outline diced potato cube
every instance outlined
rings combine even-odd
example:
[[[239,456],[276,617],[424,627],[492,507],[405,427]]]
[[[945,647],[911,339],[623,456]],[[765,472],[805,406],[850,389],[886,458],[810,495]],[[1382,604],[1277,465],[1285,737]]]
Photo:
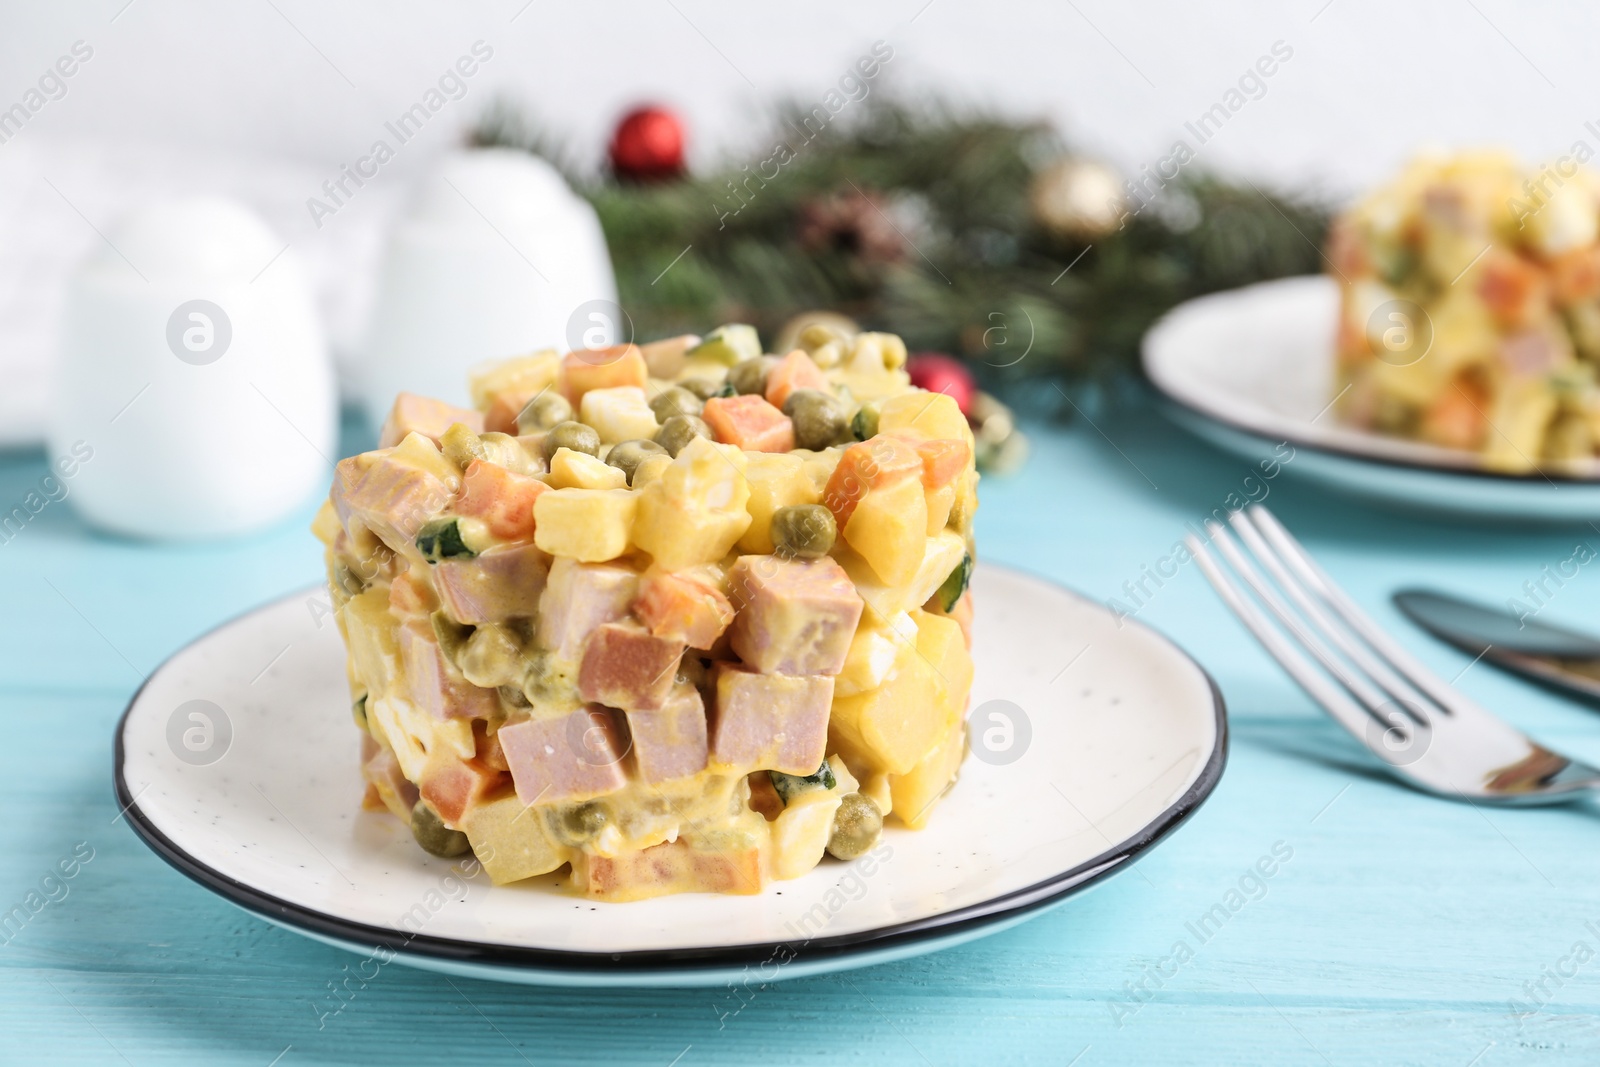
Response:
[[[877,576],[887,585],[904,585],[915,577],[923,561],[928,521],[925,494],[920,481],[906,480],[868,491],[853,510],[842,532],[848,545],[867,562]]]
[[[930,491],[926,492],[927,520],[926,531],[928,537],[933,537],[945,528],[948,523],[951,511],[961,487],[958,481]]]
[[[941,700],[947,718],[954,719],[964,716],[974,674],[973,666],[960,623],[951,617],[918,610],[911,613],[916,629],[915,639],[917,650],[940,678]]]
[[[626,475],[620,468],[612,466],[593,456],[563,447],[557,449],[551,458],[548,482],[551,488],[610,489],[625,489],[627,485]]]
[[[902,430],[912,430],[929,439],[951,439],[965,442],[970,450],[974,445],[974,439],[969,423],[952,396],[918,390],[890,397],[881,402],[879,410],[879,433],[887,433]]]
[[[853,553],[842,554],[839,558],[870,612],[880,618],[888,618],[922,606],[961,562],[967,550],[965,541],[955,532],[948,529],[926,539],[921,563],[914,577],[900,585],[885,584],[865,561]]]
[[[643,388],[635,386],[592,389],[584,394],[580,404],[580,420],[593,427],[598,433],[603,444],[614,444],[628,440],[653,438],[659,428]]]
[[[686,334],[641,345],[640,350],[652,378],[668,380],[677,378],[684,369],[686,352],[701,342],[698,335]]]
[[[909,829],[920,829],[925,826],[934,807],[956,776],[965,752],[965,722],[958,720],[938,746],[905,775],[890,775],[888,779],[892,811]]]
[[[671,571],[721,560],[752,522],[746,507],[749,496],[744,452],[699,437],[686,446],[658,478],[638,492],[638,515],[633,538],[638,547],[652,556],[659,567]]]
[[[770,535],[772,514],[781,507],[814,503],[820,499],[820,493],[806,473],[804,460],[798,455],[777,453],[752,453],[746,456],[748,464],[746,475],[750,493],[747,509],[753,521],[737,543],[742,551],[753,554],[770,554],[775,547]]]
[[[549,491],[539,496],[535,506],[535,544],[545,552],[586,562],[602,562],[616,558],[627,551],[638,504],[634,493],[626,489],[597,490],[569,488]]]
[[[466,833],[474,854],[494,884],[501,885],[556,870],[568,861],[567,851],[549,839],[544,820],[539,813],[529,811],[513,792],[496,799],[468,807],[460,821],[460,829]]]
[[[858,760],[866,767],[894,774],[907,774],[919,763],[946,731],[947,724],[939,706],[939,677],[913,646],[901,646],[894,670],[880,688],[857,696],[836,699],[833,704],[829,731],[831,744],[853,760]]]
[[[546,349],[522,356],[480,364],[469,372],[468,383],[473,406],[484,411],[491,405],[496,394],[511,393],[535,394],[556,382],[562,360],[555,349]]]

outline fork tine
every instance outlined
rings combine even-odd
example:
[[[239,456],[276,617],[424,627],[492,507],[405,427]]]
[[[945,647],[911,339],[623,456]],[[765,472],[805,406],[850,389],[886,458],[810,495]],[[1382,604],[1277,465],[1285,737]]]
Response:
[[[1448,716],[1467,700],[1414,657],[1367,616],[1330,577],[1269,510],[1259,505],[1252,505],[1249,509],[1257,526],[1304,582],[1354,630],[1376,649]]]
[[[1204,575],[1221,598],[1266,650],[1303,689],[1349,732],[1360,737],[1372,718],[1342,688],[1334,683],[1300,652],[1226,574],[1199,537],[1191,533],[1185,539],[1185,543]]]
[[[1400,712],[1422,725],[1430,725],[1425,712],[1435,704],[1406,678],[1403,670],[1397,672],[1386,658],[1382,647],[1372,645],[1340,619],[1329,615],[1317,597],[1307,591],[1302,580],[1286,566],[1279,553],[1263,536],[1246,511],[1235,511],[1230,516],[1230,524],[1254,556],[1267,570],[1309,621],[1349,660],[1392,697]]]
[[[1226,527],[1213,521],[1206,523],[1213,544],[1271,614],[1352,697],[1376,719],[1389,700],[1365,676],[1353,670],[1331,650],[1313,622],[1297,615],[1233,540]]]

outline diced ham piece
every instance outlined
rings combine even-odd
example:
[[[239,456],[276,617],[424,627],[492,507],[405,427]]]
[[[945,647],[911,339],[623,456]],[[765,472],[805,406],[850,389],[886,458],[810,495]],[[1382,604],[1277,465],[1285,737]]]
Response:
[[[655,710],[662,706],[675,681],[679,661],[686,647],[683,643],[656,636],[637,623],[630,621],[607,623],[596,628],[585,646],[578,677],[577,689],[582,699],[628,710]]]
[[[618,791],[627,783],[622,761],[627,751],[627,741],[618,713],[596,705],[587,705],[567,713],[537,716],[503,726],[497,733],[518,795],[523,804],[581,801]]]
[[[507,779],[506,773],[491,767],[481,760],[475,758],[464,761],[457,759],[441,760],[434,764],[428,777],[421,783],[420,794],[434,809],[448,826],[456,827],[465,811],[496,791]]]
[[[460,515],[482,519],[496,539],[510,541],[531,540],[534,533],[534,504],[540,494],[548,490],[549,486],[539,479],[514,473],[497,464],[475,459],[466,469],[453,511]]]
[[[762,397],[753,394],[728,397],[713,397],[705,403],[702,416],[719,443],[734,445],[745,451],[776,452],[790,452],[795,446],[792,420]]]
[[[834,560],[826,557],[815,561],[788,560],[773,556],[740,556],[728,574],[730,597],[739,611],[730,632],[731,646],[744,662],[759,672],[792,675],[836,675],[842,670],[864,603],[843,568]]]
[[[550,557],[532,544],[500,544],[472,558],[445,558],[432,568],[439,602],[449,616],[459,622],[473,625],[502,622],[509,618],[532,617],[538,614],[550,564]]]
[[[644,577],[639,597],[633,605],[633,611],[655,636],[679,641],[696,649],[709,650],[734,619],[734,611],[726,596],[713,587],[678,574],[658,573]]]
[[[387,805],[391,798],[407,812],[415,805],[419,795],[417,788],[405,777],[394,755],[363,731],[361,751],[363,777],[376,790]]]
[[[442,435],[453,423],[461,422],[476,433],[482,433],[484,429],[484,417],[479,412],[454,406],[435,399],[403,392],[398,395],[380,433],[379,448],[387,448],[399,444],[408,433],[416,432],[430,439],[437,445]]]
[[[435,475],[389,455],[379,455],[355,481],[336,477],[333,495],[335,510],[349,519],[357,519],[392,547],[402,547],[413,541],[423,525],[437,514],[451,500],[452,490]]]
[[[399,652],[406,685],[411,702],[420,709],[440,719],[463,718],[486,718],[500,710],[496,691],[475,686],[465,680],[454,667],[447,662],[428,621],[414,620],[400,625],[398,635]]]
[[[559,556],[551,567],[539,615],[538,643],[553,652],[558,659],[576,663],[581,657],[584,643],[597,627],[624,617],[637,593],[638,575],[630,568],[601,563],[585,563]]]
[[[630,732],[634,762],[638,777],[649,786],[697,773],[705,768],[708,757],[707,723],[702,699],[698,691],[690,685],[677,685],[657,711],[629,710],[626,714]]]
[[[804,350],[797,349],[790,352],[768,373],[764,397],[772,406],[780,410],[793,391],[801,389],[828,390],[828,381],[824,373]]]
[[[494,393],[483,417],[483,432],[492,432],[503,433],[514,436],[518,433],[517,417],[530,400],[539,393],[535,390],[508,390]]]
[[[758,674],[726,664],[717,667],[715,678],[715,708],[710,717],[709,740],[713,762],[745,769],[769,769],[797,775],[815,774],[826,754],[828,721],[833,691],[833,678],[826,676],[797,676]]]
[[[645,360],[637,345],[626,344],[607,348],[578,350],[565,354],[560,372],[561,391],[576,409],[585,393],[593,389],[633,386],[643,389],[648,385],[648,372]]]
[[[632,901],[678,892],[701,892],[748,895],[760,893],[766,881],[761,850],[755,847],[734,849],[696,849],[685,840],[664,842],[639,851],[608,857],[582,851],[573,861],[581,867],[581,881],[590,899],[613,901]]]

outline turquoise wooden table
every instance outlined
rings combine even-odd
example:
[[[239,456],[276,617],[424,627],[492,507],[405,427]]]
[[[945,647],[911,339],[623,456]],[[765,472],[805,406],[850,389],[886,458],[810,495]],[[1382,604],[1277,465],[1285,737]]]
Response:
[[[1600,761],[1600,713],[1543,694],[1421,637],[1386,604],[1400,584],[1427,583],[1500,603],[1600,538],[1596,529],[1490,530],[1375,512],[1296,483],[1291,468],[1270,482],[1244,482],[1250,470],[1138,411],[1053,432],[1034,427],[1035,456],[1022,476],[987,481],[978,534],[986,556],[1048,574],[1102,599],[1116,598],[1187,647],[1218,679],[1230,707],[1234,746],[1215,796],[1174,838],[1104,887],[1007,933],[912,961],[751,990],[581,992],[467,982],[393,965],[334,1016],[325,1017],[330,989],[354,958],[263,923],[193,885],[149,852],[119,820],[110,785],[112,730],[131,692],[165,656],[218,621],[316,578],[321,557],[301,518],[251,540],[197,547],[134,544],[90,533],[64,503],[51,503],[0,549],[0,730],[0,912],[22,903],[29,919],[0,933],[0,1062],[35,1064],[583,1063],[876,1064],[1423,1064],[1594,1063],[1600,1060],[1600,822],[1594,810],[1490,811],[1423,797],[1391,783],[1290,683],[1222,609],[1192,565],[1135,601],[1129,592],[1184,532],[1232,493],[1261,493],[1351,592],[1448,679],[1538,736],[1577,756]],[[1591,566],[1552,594],[1543,615],[1600,628]],[[21,500],[44,473],[42,455],[0,457],[0,511]],[[1189,924],[1233,892],[1245,898],[1223,927],[1198,938]],[[1283,861],[1268,881],[1244,877],[1274,850]]]

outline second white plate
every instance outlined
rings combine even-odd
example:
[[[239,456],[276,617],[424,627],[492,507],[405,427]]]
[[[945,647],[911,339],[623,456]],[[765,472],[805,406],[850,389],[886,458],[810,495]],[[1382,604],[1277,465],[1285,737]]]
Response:
[[[1200,298],[1178,306],[1149,331],[1143,342],[1143,365],[1178,422],[1221,447],[1252,460],[1273,459],[1291,473],[1322,482],[1332,488],[1406,510],[1437,511],[1519,521],[1554,522],[1600,518],[1600,462],[1594,463],[1594,478],[1577,478],[1484,471],[1475,454],[1377,435],[1339,424],[1332,409],[1338,293],[1335,283],[1323,276],[1286,278]]]

